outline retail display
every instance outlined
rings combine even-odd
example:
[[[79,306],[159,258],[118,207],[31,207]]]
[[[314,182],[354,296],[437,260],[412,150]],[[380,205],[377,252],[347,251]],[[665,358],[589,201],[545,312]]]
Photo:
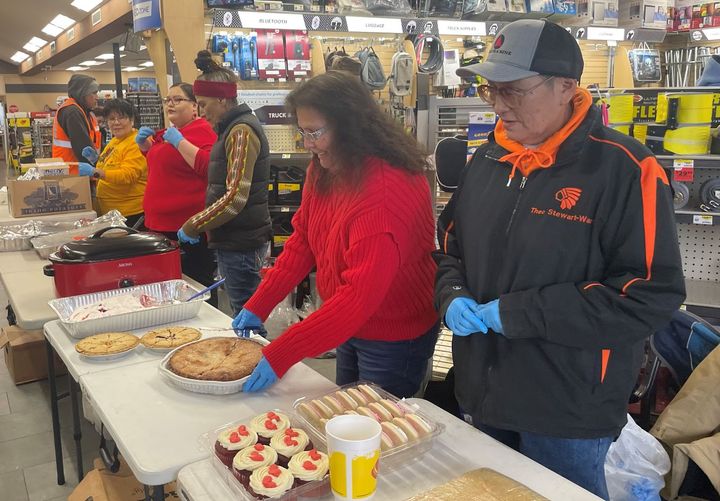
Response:
[[[288,77],[292,80],[303,80],[309,78],[311,69],[310,60],[310,42],[307,31],[285,31],[285,51],[287,62],[287,67]]]
[[[249,375],[260,360],[262,346],[253,341],[245,339],[218,337],[195,342],[175,350],[169,360],[169,366],[170,370],[181,377],[198,380],[221,381],[233,381],[241,379]]]
[[[444,50],[440,37],[429,34],[419,34],[414,41],[415,52],[419,73],[435,74],[442,68],[444,57]],[[422,61],[426,49],[430,52],[424,64]]]
[[[137,120],[135,124],[138,128],[142,126],[146,126],[156,130],[164,127],[164,113],[161,96],[157,93],[147,92],[127,92],[126,99],[132,103],[137,113]]]
[[[284,79],[287,75],[285,47],[284,41],[283,32],[279,30],[257,30],[257,45],[258,75],[261,80],[267,80]]]
[[[194,328],[178,326],[172,326],[149,331],[140,338],[140,342],[146,347],[152,349],[161,350],[172,349],[197,340],[202,336],[201,332]]]

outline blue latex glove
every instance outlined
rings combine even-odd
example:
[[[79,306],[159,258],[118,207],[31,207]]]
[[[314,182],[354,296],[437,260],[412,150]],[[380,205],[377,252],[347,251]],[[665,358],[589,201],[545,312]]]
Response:
[[[136,134],[135,140],[138,145],[144,144],[146,140],[150,137],[154,136],[155,132],[152,128],[146,126],[142,126],[138,131],[137,136]]]
[[[184,137],[178,129],[174,127],[168,127],[163,135],[163,139],[167,142],[171,143],[177,149],[180,142]]]
[[[243,308],[239,314],[235,318],[232,322],[232,326],[238,337],[250,337],[250,330],[259,330],[262,326],[262,322],[255,314],[248,310]]]
[[[201,238],[197,237],[191,237],[186,234],[183,230],[182,227],[177,233],[178,239],[180,243],[188,243],[194,245],[199,243]]]
[[[260,391],[274,384],[278,379],[276,374],[265,357],[262,357],[260,361],[252,373],[243,385],[242,391],[247,392],[255,392]]]
[[[494,300],[479,306],[476,310],[484,324],[498,334],[503,334],[503,328],[500,315],[499,306],[499,299]]]
[[[445,324],[453,331],[454,335],[465,336],[478,332],[487,333],[488,328],[481,318],[476,310],[480,305],[473,299],[466,297],[456,297],[450,304],[445,315]]]
[[[96,149],[91,146],[87,146],[82,150],[82,154],[85,159],[86,159],[91,163],[96,163],[99,157],[99,155]]]
[[[79,175],[84,176],[93,176],[96,170],[91,164],[83,162],[80,162],[78,167]]]

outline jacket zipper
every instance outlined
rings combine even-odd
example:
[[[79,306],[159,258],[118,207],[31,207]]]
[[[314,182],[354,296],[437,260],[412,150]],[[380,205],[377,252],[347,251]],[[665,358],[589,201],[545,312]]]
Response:
[[[527,177],[523,176],[520,183],[517,198],[507,226],[506,228],[505,235],[508,236],[513,222],[519,206],[522,197],[523,191],[527,181]]]

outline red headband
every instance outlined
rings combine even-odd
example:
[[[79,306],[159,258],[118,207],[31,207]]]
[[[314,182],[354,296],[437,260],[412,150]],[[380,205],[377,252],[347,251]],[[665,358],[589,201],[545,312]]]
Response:
[[[237,87],[235,83],[227,82],[220,82],[200,80],[195,80],[193,84],[193,92],[196,96],[200,96],[222,98],[226,98],[228,99],[237,97]]]

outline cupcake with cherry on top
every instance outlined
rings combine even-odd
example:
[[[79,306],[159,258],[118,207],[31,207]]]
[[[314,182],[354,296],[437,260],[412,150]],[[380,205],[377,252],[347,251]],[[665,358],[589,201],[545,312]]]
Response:
[[[253,446],[244,449],[237,453],[232,463],[234,476],[246,487],[248,486],[250,475],[256,470],[260,468],[269,466],[277,462],[277,452],[269,446],[258,443]]]
[[[258,442],[264,445],[269,445],[271,439],[275,434],[280,433],[290,426],[289,418],[284,414],[271,411],[254,417],[250,423],[250,429],[257,433],[258,437]]]
[[[234,457],[240,450],[253,445],[257,443],[258,437],[254,431],[248,429],[246,425],[240,425],[221,431],[218,435],[215,444],[215,451],[216,455],[226,467],[231,467]]]
[[[270,441],[270,446],[278,452],[278,464],[286,468],[291,457],[301,451],[313,449],[313,445],[305,431],[301,429],[291,427],[286,429],[281,433],[276,434]]]
[[[303,451],[296,454],[291,458],[288,464],[288,469],[295,478],[295,487],[299,486],[309,482],[323,479],[327,473],[329,468],[329,460],[327,455],[315,449],[311,449],[308,451]]]
[[[269,466],[264,466],[255,470],[250,476],[247,488],[248,492],[257,499],[276,498],[281,496],[293,487],[295,480],[292,474],[286,468],[273,464]]]

